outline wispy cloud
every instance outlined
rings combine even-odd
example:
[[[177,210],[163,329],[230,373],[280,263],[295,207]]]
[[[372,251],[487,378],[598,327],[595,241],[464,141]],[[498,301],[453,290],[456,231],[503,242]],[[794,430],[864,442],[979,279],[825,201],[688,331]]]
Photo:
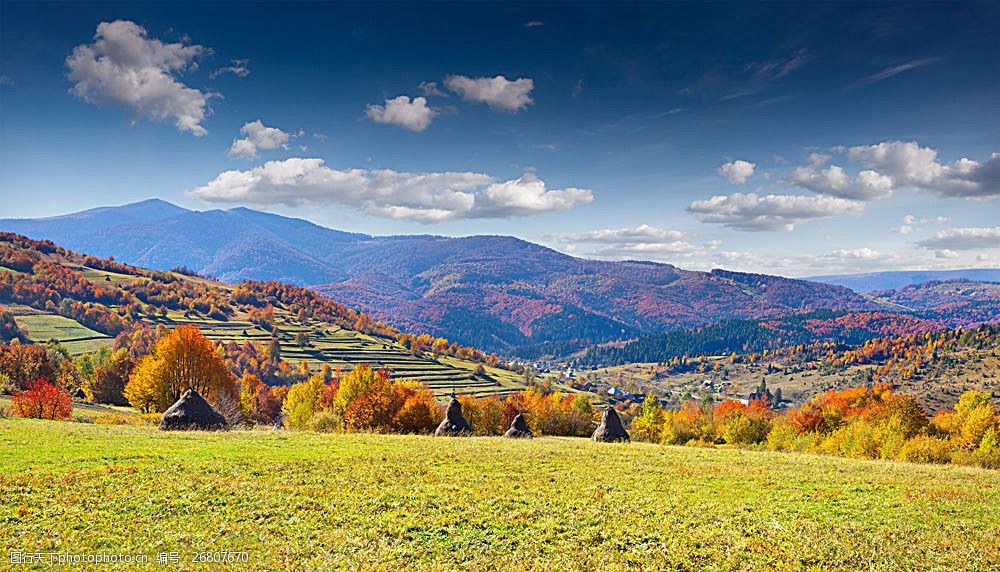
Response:
[[[938,62],[942,58],[934,57],[913,60],[885,68],[878,72],[848,86],[844,91],[852,91],[886,80],[902,73]]]
[[[221,75],[229,73],[241,78],[247,77],[250,73],[249,67],[249,59],[235,59],[231,61],[231,65],[222,67],[219,68],[210,73],[209,78],[214,79]]]

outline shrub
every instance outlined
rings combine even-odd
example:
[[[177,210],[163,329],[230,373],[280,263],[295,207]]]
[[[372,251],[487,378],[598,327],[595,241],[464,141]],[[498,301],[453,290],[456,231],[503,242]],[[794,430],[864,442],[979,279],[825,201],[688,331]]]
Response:
[[[55,386],[44,380],[39,379],[29,383],[27,390],[15,393],[13,397],[13,406],[14,412],[18,417],[54,420],[70,419],[72,406],[69,394],[63,389]]]
[[[472,427],[474,434],[481,435],[498,435],[503,433],[506,429],[503,425],[504,414],[503,405],[498,397],[494,396],[483,398],[478,398],[470,396],[459,396],[459,400],[462,405],[463,415]]]
[[[309,423],[309,428],[316,432],[330,433],[338,431],[341,425],[341,419],[333,413],[320,411],[313,416]]]
[[[924,435],[919,435],[910,439],[904,443],[897,457],[900,460],[916,463],[932,463],[945,464],[950,462],[952,457],[951,446],[947,440]]]
[[[12,392],[15,388],[13,383],[8,375],[4,372],[0,372],[0,394],[8,394]]]
[[[985,468],[996,469],[1000,469],[1000,430],[994,427],[986,431],[981,441],[979,446],[973,455],[976,464]]]
[[[722,436],[727,443],[743,446],[757,444],[763,442],[767,439],[770,429],[770,423],[765,417],[752,415],[744,413],[733,416],[726,422],[723,428]]]
[[[431,391],[425,386],[417,390],[407,398],[398,412],[393,419],[393,425],[397,431],[404,433],[428,433],[434,430],[438,422],[439,412],[436,400]]]

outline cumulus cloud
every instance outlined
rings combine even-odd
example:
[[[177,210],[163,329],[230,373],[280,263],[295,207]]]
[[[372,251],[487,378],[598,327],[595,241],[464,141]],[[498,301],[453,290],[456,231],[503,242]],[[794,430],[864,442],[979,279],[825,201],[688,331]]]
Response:
[[[256,157],[258,150],[271,150],[280,147],[286,148],[291,135],[280,129],[263,125],[261,120],[245,123],[239,132],[245,137],[233,141],[228,153],[231,158],[240,158],[251,159]]]
[[[859,214],[863,212],[864,203],[835,197],[767,194],[763,196],[753,193],[737,193],[729,195],[721,195],[693,202],[688,208],[701,222],[721,224],[737,230],[754,231],[791,230],[799,223],[847,214]]]
[[[528,28],[540,27],[544,26],[544,22],[536,20],[532,21],[530,21],[525,23],[525,27]]]
[[[219,68],[210,73],[209,78],[214,79],[223,74],[230,73],[241,78],[247,77],[250,73],[249,66],[249,59],[235,59],[231,61],[231,65],[222,67]]]
[[[946,250],[951,251],[986,249],[1000,248],[1000,227],[966,227],[947,229],[936,233],[933,237],[922,240],[916,244],[927,249],[942,251]]]
[[[1000,196],[1000,153],[993,153],[988,161],[980,162],[964,157],[950,164],[939,163],[937,150],[920,146],[917,142],[887,141],[875,145],[851,147],[848,152],[850,158],[861,162],[882,174],[891,178],[895,186],[911,186],[933,191],[943,196],[954,197],[983,198]]]
[[[728,162],[724,164],[717,169],[717,174],[727,179],[732,183],[737,184],[744,184],[753,174],[757,164],[742,160],[735,160],[737,161]]]
[[[501,218],[565,210],[594,200],[590,190],[572,188],[547,190],[545,183],[530,173],[512,181],[500,182],[488,175],[470,172],[409,173],[383,169],[372,170],[358,169],[339,170],[328,168],[320,158],[293,158],[282,161],[272,161],[246,171],[234,170],[221,173],[212,181],[189,192],[189,196],[214,203],[246,203],[258,205],[282,204],[292,206],[330,204],[346,205],[378,216],[430,223],[462,218],[494,217]]]
[[[590,204],[594,199],[590,190],[571,187],[563,189],[547,189],[545,183],[532,173],[527,173],[518,179],[491,184],[476,196],[475,208],[471,214],[475,217],[491,217],[495,218],[528,215],[536,213],[567,210],[581,204]]]
[[[444,83],[447,88],[461,96],[464,100],[479,103],[485,103],[494,110],[514,112],[524,108],[533,103],[530,93],[534,86],[533,80],[529,78],[521,78],[514,80],[509,80],[503,76],[473,78],[461,75],[452,75],[445,78]]]
[[[173,121],[177,129],[201,136],[207,133],[202,124],[208,110],[208,100],[212,95],[187,86],[178,80],[178,75],[185,70],[197,67],[196,59],[207,51],[203,46],[183,43],[164,43],[159,40],[149,38],[145,29],[131,21],[119,20],[112,22],[102,22],[97,27],[93,43],[76,46],[66,60],[70,80],[74,82],[71,92],[84,101],[99,105],[109,104],[127,107],[138,117],[146,117],[155,121]]]
[[[870,201],[889,196],[893,189],[893,180],[889,177],[872,170],[865,170],[852,177],[847,174],[842,167],[834,165],[825,168],[830,156],[813,153],[810,157],[810,164],[796,168],[789,173],[785,180],[786,183],[812,191],[819,194],[853,200]]]
[[[438,113],[436,110],[427,106],[427,101],[425,97],[416,97],[411,100],[408,96],[401,95],[395,98],[385,100],[385,105],[369,104],[366,109],[366,115],[375,122],[393,125],[417,132],[421,132],[427,128]]]

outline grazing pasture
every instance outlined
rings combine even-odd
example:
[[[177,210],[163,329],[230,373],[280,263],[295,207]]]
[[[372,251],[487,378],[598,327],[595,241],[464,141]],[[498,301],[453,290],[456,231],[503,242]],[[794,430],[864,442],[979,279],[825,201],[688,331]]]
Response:
[[[783,570],[997,570],[1000,556],[1000,471],[737,450],[631,444],[602,444],[575,438],[504,439],[284,432],[164,433],[147,428],[0,418],[0,544],[8,550],[145,553],[152,557],[147,569],[157,569],[156,553],[179,551],[183,570],[205,566],[190,563],[192,551],[248,552],[248,561],[229,569],[498,570],[550,569]]]

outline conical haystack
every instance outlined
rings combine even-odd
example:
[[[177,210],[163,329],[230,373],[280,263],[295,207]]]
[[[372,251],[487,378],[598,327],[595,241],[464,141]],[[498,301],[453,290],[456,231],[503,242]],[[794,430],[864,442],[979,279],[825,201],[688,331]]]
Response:
[[[617,442],[630,441],[629,435],[623,426],[620,417],[613,407],[608,407],[602,415],[601,423],[593,434],[592,439],[599,442]]]
[[[183,394],[179,400],[164,413],[159,428],[163,430],[223,430],[228,428],[228,424],[223,415],[210,404],[194,389],[190,389]]]
[[[456,436],[471,435],[472,431],[471,427],[463,415],[461,405],[457,398],[453,396],[451,401],[448,406],[445,419],[439,425],[435,433],[436,436]]]
[[[502,435],[506,438],[532,438],[533,434],[527,424],[523,414],[518,414],[513,420],[510,428]]]

